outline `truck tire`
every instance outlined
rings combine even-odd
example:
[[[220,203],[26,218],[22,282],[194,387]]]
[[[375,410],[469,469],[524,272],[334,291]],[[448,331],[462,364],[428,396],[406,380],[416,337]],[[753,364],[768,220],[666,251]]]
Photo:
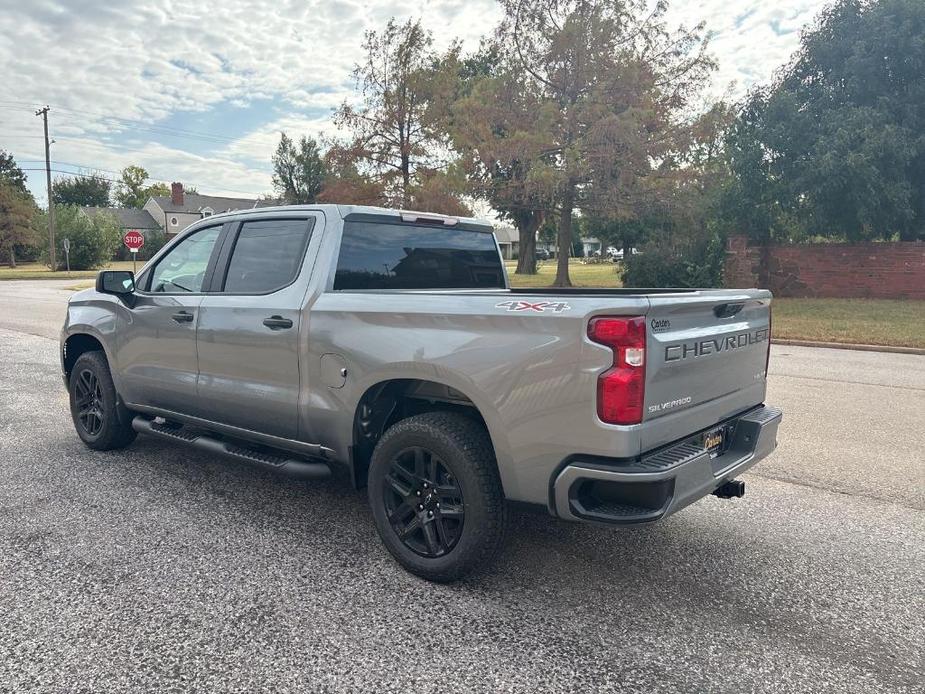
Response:
[[[69,380],[69,395],[72,418],[78,435],[87,446],[95,450],[110,450],[122,448],[132,443],[137,435],[131,424],[128,412],[119,402],[105,355],[100,351],[89,351],[81,355],[72,368]]]
[[[484,427],[465,416],[444,412],[431,412],[401,420],[385,432],[373,452],[368,477],[368,494],[378,532],[386,547],[400,564],[411,573],[434,582],[452,582],[485,567],[494,559],[502,545],[507,518],[507,511],[490,439]]]

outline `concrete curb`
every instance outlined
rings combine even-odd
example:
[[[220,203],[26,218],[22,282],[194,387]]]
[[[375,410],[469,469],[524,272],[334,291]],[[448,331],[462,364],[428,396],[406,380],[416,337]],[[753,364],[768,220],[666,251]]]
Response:
[[[837,349],[864,351],[871,351],[908,354],[921,355],[925,355],[925,349],[921,348],[881,345],[856,344],[846,343],[812,341],[804,340],[772,338],[772,344]]]

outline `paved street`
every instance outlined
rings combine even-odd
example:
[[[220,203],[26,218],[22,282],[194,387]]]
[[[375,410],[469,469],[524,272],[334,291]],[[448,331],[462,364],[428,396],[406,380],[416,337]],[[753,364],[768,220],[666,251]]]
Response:
[[[398,569],[378,540],[363,495],[343,483],[298,483],[143,437],[123,453],[94,453],[73,434],[57,363],[57,335],[67,294],[52,283],[0,282],[0,692],[206,691],[429,691],[802,692],[920,692],[925,671],[925,356],[779,346],[773,349],[769,401],[786,409],[777,453],[745,476],[749,493],[741,500],[706,499],[660,524],[626,531],[568,524],[540,515],[516,514],[505,553],[490,574],[458,585],[435,587]]]
[[[57,339],[64,320],[67,300],[71,293],[68,287],[85,286],[91,281],[71,279],[73,280],[14,280],[0,282],[0,328]]]

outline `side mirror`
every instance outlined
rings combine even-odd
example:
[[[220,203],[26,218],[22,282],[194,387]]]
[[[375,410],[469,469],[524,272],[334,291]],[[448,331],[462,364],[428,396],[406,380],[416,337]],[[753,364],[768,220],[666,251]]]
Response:
[[[123,296],[133,294],[135,290],[135,284],[134,273],[130,271],[103,271],[98,274],[96,282],[96,290],[97,292]]]

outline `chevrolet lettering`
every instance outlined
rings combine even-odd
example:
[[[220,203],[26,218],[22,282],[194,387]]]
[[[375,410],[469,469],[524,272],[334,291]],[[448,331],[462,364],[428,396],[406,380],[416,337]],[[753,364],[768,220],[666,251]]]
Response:
[[[768,328],[763,328],[755,331],[741,333],[720,338],[715,338],[667,346],[665,350],[665,362],[671,362],[691,358],[696,358],[747,347],[768,340]]]

